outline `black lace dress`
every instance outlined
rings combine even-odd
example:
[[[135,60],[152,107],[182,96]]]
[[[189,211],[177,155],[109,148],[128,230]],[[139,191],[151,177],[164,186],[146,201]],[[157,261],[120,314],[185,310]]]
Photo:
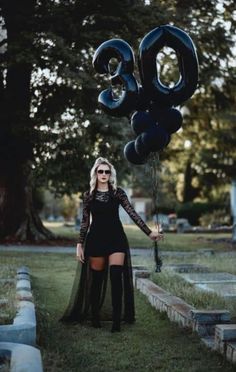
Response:
[[[121,205],[132,219],[147,236],[151,231],[134,209],[130,203],[126,194],[123,189],[112,190],[110,187],[108,192],[96,191],[91,195],[88,191],[84,194],[83,205],[83,215],[80,232],[79,241],[84,247],[85,262],[82,266],[78,264],[70,301],[65,313],[61,319],[63,321],[77,321],[81,322],[85,319],[90,318],[90,300],[91,272],[89,266],[89,257],[102,256],[106,258],[106,267],[102,292],[100,300],[101,314],[101,319],[110,321],[112,312],[111,310],[110,289],[108,290],[109,285],[108,276],[108,256],[115,252],[121,252],[125,253],[125,258],[123,274],[123,281],[124,293],[123,300],[124,304],[123,309],[123,319],[129,322],[135,321],[132,270],[129,246],[128,241],[119,218],[119,206]],[[90,224],[90,215],[93,221]]]
[[[130,203],[126,194],[120,187],[114,193],[110,190],[106,192],[97,191],[91,200],[88,193],[85,193],[83,213],[83,217],[81,226],[79,242],[83,244],[85,243],[85,254],[88,256],[108,256],[115,252],[121,252],[126,253],[129,248],[127,238],[124,232],[119,216],[119,206],[121,205],[137,225],[148,235],[151,231],[136,212]],[[90,226],[90,213],[92,217],[92,222]]]

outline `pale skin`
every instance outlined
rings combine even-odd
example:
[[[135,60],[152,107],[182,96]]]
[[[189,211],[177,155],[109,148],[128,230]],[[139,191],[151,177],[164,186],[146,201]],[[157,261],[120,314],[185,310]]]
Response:
[[[102,165],[98,166],[97,171],[99,170],[103,171],[103,173],[99,173],[97,172],[97,189],[101,191],[108,191],[108,184],[110,176],[110,174],[106,174],[105,171],[110,171],[110,170],[109,166],[105,164],[100,164]],[[103,270],[105,267],[105,257],[91,257],[89,258],[90,262],[90,267],[95,270]],[[108,259],[109,261],[109,265],[119,265],[124,266],[124,261],[125,255],[126,254],[117,252],[110,255]],[[78,243],[76,249],[76,259],[80,261],[82,263],[84,263],[84,252],[83,247],[81,243]],[[151,240],[156,241],[163,239],[163,234],[159,234],[158,230],[154,230],[148,235]]]

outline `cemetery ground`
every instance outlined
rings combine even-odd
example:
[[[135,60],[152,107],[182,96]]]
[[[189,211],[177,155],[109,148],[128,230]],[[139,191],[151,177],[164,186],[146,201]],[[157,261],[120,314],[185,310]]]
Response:
[[[191,372],[196,371],[234,371],[236,367],[223,360],[222,356],[206,348],[201,342],[197,335],[188,330],[182,329],[170,322],[166,316],[152,308],[143,295],[135,290],[136,314],[136,323],[132,325],[122,325],[122,332],[117,334],[110,334],[110,322],[104,322],[102,329],[93,329],[90,324],[78,325],[65,325],[57,321],[63,312],[68,301],[77,263],[73,254],[67,253],[40,253],[40,247],[38,253],[8,252],[0,252],[1,266],[12,270],[24,264],[30,268],[38,325],[37,333],[38,337],[37,342],[42,354],[45,371],[55,372],[66,371],[121,371],[125,370],[132,371],[154,370],[167,371]],[[154,273],[152,242],[134,226],[126,228],[131,247],[147,247],[145,256],[134,255],[132,261],[134,265],[145,265],[152,269],[152,280],[170,292],[182,298],[191,305],[197,308],[212,309],[229,309],[232,317],[236,317],[234,301],[228,301],[217,295],[197,290],[174,273],[164,269],[168,264],[189,263],[201,264],[210,267],[212,270],[236,274],[235,257],[199,254],[199,250],[211,248],[218,252],[227,252],[233,248],[229,245],[230,234],[208,236],[195,234],[165,234],[165,240],[160,245],[160,251],[184,251],[192,255],[183,257],[176,255],[163,257],[163,268],[162,273]],[[63,228],[65,228],[72,245],[78,234],[68,227],[54,226],[54,232],[64,237]]]
[[[187,233],[183,234],[169,233],[165,233],[165,238],[161,244],[162,250],[187,251],[193,251],[197,249],[205,248],[217,250],[232,250],[231,239],[231,233],[219,233],[215,234],[207,233],[202,234],[196,233]],[[68,239],[66,240],[62,240],[62,244],[70,245],[78,240],[78,231],[76,231],[73,224],[66,225],[61,222],[44,222],[44,225],[54,233],[57,237]],[[146,248],[151,246],[150,239],[135,225],[124,225],[124,228],[129,240],[130,247]],[[154,227],[151,222],[147,225],[154,229]]]
[[[42,354],[45,371],[99,371],[121,371],[125,370],[134,371],[152,370],[169,371],[223,371],[235,371],[234,367],[223,361],[222,356],[208,350],[200,341],[198,336],[169,322],[165,315],[159,313],[149,305],[143,295],[136,291],[136,323],[132,325],[123,325],[121,334],[110,334],[111,323],[103,322],[103,329],[95,330],[88,324],[82,325],[65,325],[58,322],[68,301],[74,274],[77,263],[72,254],[34,253],[21,253],[1,252],[1,264],[7,267],[8,265],[17,267],[23,264],[30,268],[38,322],[38,344]]]

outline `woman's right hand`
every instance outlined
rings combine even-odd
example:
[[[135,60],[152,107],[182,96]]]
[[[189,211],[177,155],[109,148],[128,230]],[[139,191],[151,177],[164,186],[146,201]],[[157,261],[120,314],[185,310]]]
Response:
[[[159,230],[153,230],[155,231],[151,231],[150,235],[149,233],[149,238],[154,241],[156,241],[163,240],[164,236],[163,233],[158,231]]]
[[[78,243],[76,249],[76,258],[82,263],[84,263],[84,253],[83,248],[81,243]]]

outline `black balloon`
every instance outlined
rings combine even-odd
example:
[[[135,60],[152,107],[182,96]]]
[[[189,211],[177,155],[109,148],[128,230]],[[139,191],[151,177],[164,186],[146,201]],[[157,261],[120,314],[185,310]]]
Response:
[[[163,126],[168,133],[172,134],[176,132],[181,128],[183,119],[181,114],[180,111],[174,108],[172,108],[167,111],[163,121],[162,123],[162,120],[158,122],[159,124]]]
[[[109,63],[112,58],[116,58],[120,63],[119,70],[120,68],[120,73],[133,73],[134,67],[134,55],[132,49],[128,43],[121,39],[112,39],[102,43],[97,49],[94,54],[93,59],[93,65],[96,71],[101,74],[110,73]]]
[[[165,129],[158,125],[154,125],[156,126],[149,129],[149,131],[142,134],[141,135],[142,141],[145,148],[149,149],[150,152],[154,152],[162,150],[167,144],[169,140],[169,136]]]
[[[99,96],[98,100],[103,110],[110,115],[120,117],[129,115],[136,107],[138,100],[138,85],[133,75],[132,75],[134,67],[134,57],[132,49],[128,43],[120,39],[112,39],[103,43],[102,43],[96,51],[93,58],[93,64],[96,71],[101,74],[107,73],[111,73],[111,78],[113,89],[111,87],[101,92]],[[109,65],[111,58],[116,58],[119,62],[115,72],[113,74],[110,70]],[[113,88],[117,85],[123,85],[123,91],[119,97],[120,98],[114,98]]]
[[[98,98],[98,102],[99,102],[103,110],[108,114],[112,116],[118,117],[127,116],[133,111],[137,101],[137,86],[136,81],[132,79],[129,75],[123,75],[121,78],[124,86],[124,90],[118,99],[114,98],[114,95],[111,87],[101,92]]]
[[[157,121],[160,126],[164,127],[167,132],[171,134],[179,130],[182,125],[183,118],[181,112],[175,108],[170,108],[164,109],[160,108],[157,104],[151,104],[150,107],[150,115]]]
[[[148,108],[149,104],[149,100],[147,96],[144,91],[144,90],[141,85],[138,88],[138,98],[135,109],[138,111],[144,111]]]
[[[133,164],[140,165],[145,163],[147,159],[146,158],[139,155],[137,153],[135,149],[135,141],[131,141],[127,143],[124,149],[124,155],[127,160],[131,163]]]
[[[167,147],[171,140],[171,134],[167,133],[167,141],[165,145],[165,147]]]
[[[131,120],[131,126],[134,132],[138,135],[145,131],[147,131],[151,126],[155,125],[155,121],[152,118],[148,112],[142,111],[137,111],[132,115]]]
[[[169,106],[176,106],[190,98],[197,86],[198,78],[198,62],[194,44],[186,32],[176,27],[169,25],[163,25],[153,30],[146,35],[141,42],[139,49],[139,68],[142,85],[145,93],[149,98],[149,100],[156,102],[160,105]],[[180,74],[180,80],[171,88],[162,84],[157,74],[156,57],[159,52],[165,45],[175,50],[178,59]]]
[[[131,125],[133,130],[137,136],[136,140],[128,142],[124,149],[124,155],[127,160],[133,164],[144,164],[147,160],[149,153],[159,151],[169,144],[171,138],[171,134],[177,131],[182,125],[182,114],[173,106],[178,106],[191,97],[197,87],[198,77],[198,62],[194,44],[186,32],[176,27],[169,25],[164,25],[154,29],[145,36],[140,44],[138,63],[142,86],[138,84],[133,74],[134,68],[134,55],[132,49],[128,43],[120,39],[112,39],[101,44],[94,54],[93,63],[95,70],[100,74],[111,74],[111,83],[110,87],[100,93],[98,100],[103,110],[110,115],[115,116],[130,116],[133,111],[134,113],[131,118]],[[160,80],[157,69],[156,62],[157,55],[164,46],[172,48],[176,53],[178,61],[180,76],[179,81],[172,87],[165,86]],[[117,59],[117,68],[112,72],[110,63],[112,58]]]
[[[150,146],[146,143],[144,143],[143,138],[143,134],[141,134],[136,138],[135,143],[135,150],[139,156],[144,157],[144,158],[148,156],[150,152]]]
[[[151,102],[149,106],[149,112],[152,118],[156,121],[158,121],[158,120],[164,111],[168,110],[169,107],[166,108],[166,107],[163,108],[162,104],[161,107],[158,103],[152,102]]]

